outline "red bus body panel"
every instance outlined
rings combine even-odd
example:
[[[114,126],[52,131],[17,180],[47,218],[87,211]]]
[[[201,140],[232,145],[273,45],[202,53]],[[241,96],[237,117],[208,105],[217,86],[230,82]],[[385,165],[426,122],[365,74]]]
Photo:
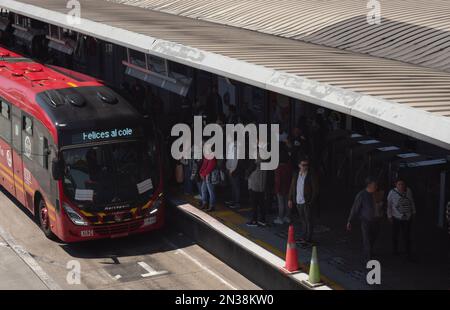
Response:
[[[38,180],[32,175],[22,159],[22,155],[17,153],[8,142],[0,137],[0,184],[34,214],[36,212],[34,202],[38,192],[45,200],[48,210],[51,230],[58,238],[65,242],[75,242],[96,239],[121,237],[133,234],[146,232],[161,228],[164,224],[164,205],[163,202],[155,215],[145,219],[137,217],[126,221],[110,224],[80,226],[74,225],[65,212],[62,206],[56,206],[49,193],[44,192],[40,183],[44,180]],[[29,60],[20,55],[1,47],[0,48],[0,97],[41,123],[48,131],[56,145],[58,145],[58,134],[57,129],[46,113],[35,101],[36,95],[47,90],[89,86],[105,86],[95,79],[66,69],[56,71],[51,68]],[[162,176],[152,199],[145,206],[150,209],[152,201],[162,197]],[[58,195],[57,200],[61,203],[65,200],[62,188],[62,182],[58,181]],[[77,76],[87,78],[81,82],[70,77]],[[7,61],[7,57],[20,59],[13,62]],[[72,73],[69,77],[62,73]],[[23,62],[19,61],[23,58]]]

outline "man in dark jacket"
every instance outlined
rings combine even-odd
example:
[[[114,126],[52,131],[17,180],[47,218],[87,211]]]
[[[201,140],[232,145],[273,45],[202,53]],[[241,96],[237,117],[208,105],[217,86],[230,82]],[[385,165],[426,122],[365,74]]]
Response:
[[[218,94],[218,89],[217,85],[213,84],[211,88],[210,92],[207,97],[206,107],[205,107],[207,119],[208,123],[215,123],[218,117],[218,116],[223,114],[223,102],[221,97],[219,93]]]
[[[347,229],[349,232],[352,228],[351,222],[358,217],[361,222],[361,228],[363,243],[363,251],[365,259],[370,260],[373,256],[373,248],[379,232],[379,222],[376,217],[375,206],[375,194],[378,188],[377,181],[371,177],[366,178],[366,188],[360,191],[356,196],[353,204],[350,213],[347,223]]]
[[[305,240],[308,242],[312,242],[312,238],[314,229],[313,224],[313,211],[318,199],[319,187],[318,179],[316,175],[309,166],[311,161],[306,157],[302,157],[297,161],[298,165],[298,169],[293,173],[289,193],[288,207],[291,208],[296,205],[304,231]]]

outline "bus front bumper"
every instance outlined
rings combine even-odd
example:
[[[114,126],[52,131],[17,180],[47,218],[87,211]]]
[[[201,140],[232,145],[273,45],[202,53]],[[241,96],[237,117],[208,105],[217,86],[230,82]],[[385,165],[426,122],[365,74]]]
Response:
[[[111,238],[120,238],[135,234],[143,233],[159,229],[164,225],[164,216],[161,209],[157,214],[146,218],[126,221],[118,223],[98,225],[80,226],[75,225],[68,219],[64,222],[66,228],[61,236],[58,236],[61,240],[68,243],[91,240]]]

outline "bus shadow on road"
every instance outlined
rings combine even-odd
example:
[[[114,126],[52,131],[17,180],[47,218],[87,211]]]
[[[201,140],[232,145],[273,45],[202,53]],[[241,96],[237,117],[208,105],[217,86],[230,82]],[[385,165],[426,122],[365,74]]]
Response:
[[[75,258],[91,259],[108,258],[112,260],[103,263],[105,264],[120,264],[120,257],[128,257],[153,254],[158,253],[168,252],[194,245],[195,243],[190,240],[182,234],[175,232],[168,228],[162,230],[112,239],[105,239],[66,244],[60,244],[60,247],[70,255]]]

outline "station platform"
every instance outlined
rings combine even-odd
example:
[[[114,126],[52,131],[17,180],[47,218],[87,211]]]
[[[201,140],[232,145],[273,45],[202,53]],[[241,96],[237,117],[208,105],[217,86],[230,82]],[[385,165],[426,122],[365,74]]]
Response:
[[[450,279],[448,273],[443,270],[450,270],[449,237],[441,230],[424,227],[419,219],[413,226],[413,246],[414,256],[412,261],[407,259],[405,255],[394,256],[392,252],[390,223],[386,220],[382,223],[381,231],[375,247],[375,258],[381,263],[381,285],[369,285],[366,280],[367,274],[370,270],[366,268],[366,263],[362,258],[362,244],[359,223],[354,223],[352,232],[345,231],[346,221],[350,207],[337,206],[330,196],[328,201],[323,201],[320,210],[320,217],[315,221],[314,240],[317,249],[322,282],[332,289],[361,289],[365,290],[392,289],[450,289]],[[272,223],[277,213],[276,204],[268,211],[267,220],[268,227],[248,227],[246,224],[251,215],[251,208],[244,203],[240,209],[231,209],[218,202],[215,211],[208,214],[245,238],[257,244],[284,261],[287,241],[288,224],[278,225]],[[299,262],[302,272],[308,273],[311,258],[312,246],[297,241],[297,248],[299,256]],[[178,189],[170,194],[172,204],[186,203],[199,209],[200,202],[191,195],[182,194]],[[296,240],[300,239],[301,235],[298,221],[294,215],[294,224],[296,235]]]

